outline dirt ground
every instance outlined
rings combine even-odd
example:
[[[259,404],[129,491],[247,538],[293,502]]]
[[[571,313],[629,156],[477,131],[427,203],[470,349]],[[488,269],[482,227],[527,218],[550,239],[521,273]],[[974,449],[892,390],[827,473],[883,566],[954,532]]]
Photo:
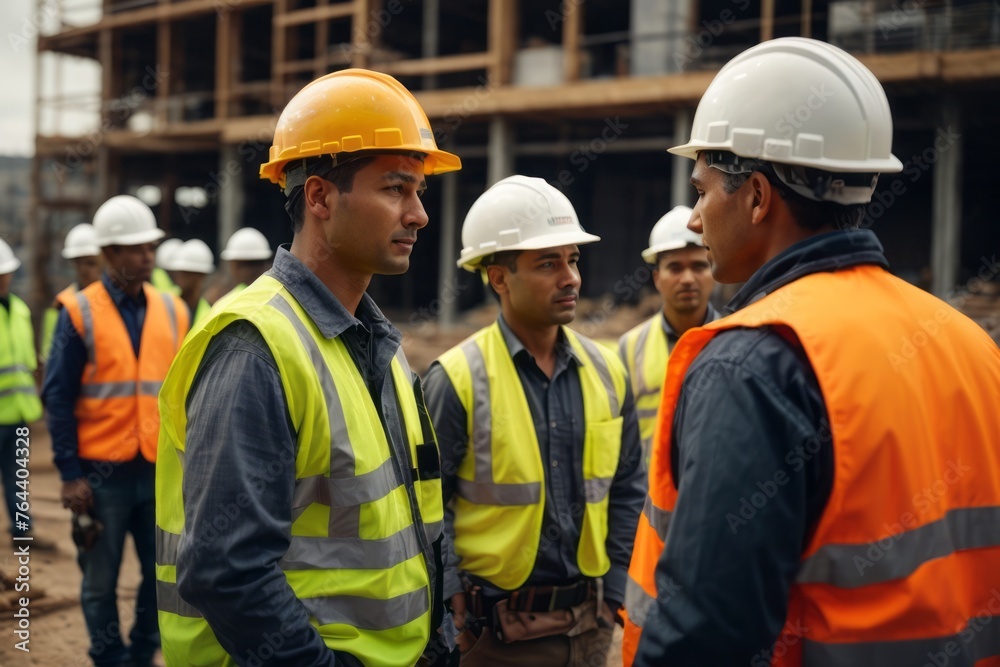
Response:
[[[31,453],[29,493],[30,509],[36,535],[56,543],[57,551],[32,551],[30,558],[29,585],[34,596],[28,607],[30,614],[30,638],[27,653],[14,647],[21,640],[13,633],[17,626],[11,609],[0,611],[0,666],[81,667],[91,664],[87,654],[89,643],[79,602],[81,575],[75,560],[76,550],[70,535],[70,512],[62,508],[59,498],[60,480],[52,462],[51,443],[43,423],[31,425]],[[126,550],[118,590],[119,610],[126,633],[130,628],[140,574],[139,563],[130,544]],[[10,577],[17,575],[19,565],[9,542],[5,538],[0,544],[0,570]],[[4,510],[0,519],[0,535],[8,535],[7,515]],[[7,601],[16,596],[8,591],[0,601]],[[51,611],[44,611],[48,605],[58,607]]]
[[[30,504],[35,534],[57,544],[57,551],[33,551],[31,555],[29,582],[34,597],[29,605],[30,630],[29,653],[18,650],[14,645],[22,640],[13,633],[18,628],[13,613],[19,593],[0,593],[0,666],[84,667],[90,664],[87,654],[89,643],[79,602],[81,576],[75,560],[76,551],[70,535],[70,514],[59,502],[60,478],[52,462],[51,443],[44,422],[31,425]],[[422,374],[438,355],[495,319],[497,311],[494,305],[487,305],[464,316],[460,323],[444,332],[433,321],[404,327],[404,348],[414,370]],[[592,337],[611,344],[623,332],[655,311],[657,301],[645,300],[637,307],[615,308],[612,313],[604,302],[581,302],[576,329]],[[130,543],[126,549],[118,590],[120,612],[126,635],[130,627],[140,575],[139,563]],[[0,542],[0,570],[10,578],[16,577],[19,565],[9,542]],[[0,535],[7,535],[7,512],[0,512]],[[621,664],[618,651],[607,664]]]

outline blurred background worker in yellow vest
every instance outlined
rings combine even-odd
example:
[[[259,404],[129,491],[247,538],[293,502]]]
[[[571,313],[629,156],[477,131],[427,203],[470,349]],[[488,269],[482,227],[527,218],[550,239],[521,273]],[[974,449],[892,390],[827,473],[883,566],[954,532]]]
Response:
[[[160,395],[163,418],[157,474],[158,599],[164,656],[171,665],[361,665],[377,667],[445,664],[451,651],[439,642],[445,607],[439,585],[442,511],[439,455],[420,390],[401,350],[401,333],[389,323],[365,291],[373,275],[398,275],[407,271],[413,246],[429,219],[420,200],[427,176],[460,169],[459,158],[436,148],[428,120],[413,95],[390,75],[350,68],[316,79],[296,94],[279,117],[269,161],[261,167],[261,177],[283,187],[294,234],[292,244],[278,249],[273,268],[239,293],[220,301],[184,344]]]
[[[709,301],[714,282],[702,236],[687,229],[692,209],[678,205],[662,217],[652,228],[649,239],[649,247],[642,252],[643,261],[653,266],[652,273],[654,287],[663,299],[662,310],[620,337],[619,352],[629,374],[639,422],[644,464],[648,464],[651,441],[669,354],[680,337],[688,330],[718,319],[719,315]]]
[[[96,232],[90,223],[81,223],[70,229],[65,239],[61,257],[72,261],[77,280],[57,294],[51,307],[45,310],[43,321],[43,332],[40,357],[43,361],[47,360],[53,341],[53,336],[60,311],[68,300],[73,298],[76,293],[99,279],[103,268],[103,256],[97,243]]]
[[[623,654],[627,665],[736,665],[825,666],[1000,664],[1000,349],[981,328],[944,302],[890,274],[880,242],[871,230],[859,228],[881,173],[901,172],[902,163],[891,153],[892,117],[882,85],[860,61],[832,45],[805,38],[780,38],[749,48],[722,67],[698,105],[689,142],[670,151],[695,161],[691,178],[699,196],[688,228],[704,235],[716,281],[745,283],[729,305],[732,314],[687,333],[672,351],[650,464],[649,493],[639,525],[630,572]],[[785,122],[819,91],[826,97],[794,129]],[[905,352],[915,337],[920,351]]]
[[[26,425],[42,417],[42,407],[36,387],[35,374],[37,363],[30,310],[23,300],[9,291],[14,274],[21,264],[9,245],[0,238],[0,472],[12,537],[25,537],[31,535],[29,512],[25,510],[18,515],[18,504],[24,505],[30,491],[27,478],[17,474],[19,468],[28,469],[17,462],[29,459]],[[16,543],[34,548],[44,543],[37,537],[31,542]],[[55,546],[45,540],[44,546],[50,549]]]
[[[209,303],[203,296],[203,287],[206,277],[215,270],[213,254],[208,245],[199,239],[193,239],[185,242],[164,259],[164,266],[171,274],[175,283],[180,290],[180,297],[187,306],[192,327],[208,313],[211,307]]]
[[[179,295],[180,291],[179,287],[175,284],[169,272],[165,265],[171,254],[182,246],[183,242],[181,239],[173,238],[163,240],[156,248],[155,257],[155,264],[150,281],[157,289],[169,293]]]
[[[624,599],[627,564],[644,495],[643,472],[635,409],[624,368],[614,352],[570,330],[580,293],[579,246],[600,240],[584,231],[568,198],[540,178],[512,176],[495,184],[474,203],[463,224],[460,267],[484,273],[501,303],[499,320],[441,356],[426,374],[427,400],[442,449],[448,544],[445,591],[458,618],[463,665],[603,665],[611,646],[615,614]]]
[[[234,286],[229,292],[220,297],[219,301],[228,297],[239,293],[270,268],[273,253],[265,236],[257,229],[250,227],[246,227],[236,231],[229,239],[220,255],[221,259],[227,261],[232,282]]]
[[[62,479],[61,501],[78,517],[86,514],[104,526],[94,542],[78,545],[78,560],[82,573],[81,605],[92,644],[89,653],[95,665],[149,665],[160,644],[156,618],[154,469],[159,422],[157,396],[168,369],[188,329],[188,311],[178,297],[159,291],[147,282],[153,269],[155,242],[163,236],[149,207],[134,197],[122,194],[106,201],[94,215],[93,224],[106,264],[101,278],[66,300],[58,320],[43,390],[56,465]],[[129,644],[118,613],[116,589],[126,534],[132,535],[142,572]]]

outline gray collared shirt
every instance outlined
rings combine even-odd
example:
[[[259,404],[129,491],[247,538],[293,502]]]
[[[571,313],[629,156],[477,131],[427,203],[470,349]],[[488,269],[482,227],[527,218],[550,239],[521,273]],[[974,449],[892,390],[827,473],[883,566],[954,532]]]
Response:
[[[526,585],[557,585],[580,579],[577,557],[585,500],[583,492],[583,445],[585,432],[582,389],[576,366],[584,363],[561,333],[556,345],[556,364],[551,379],[541,371],[535,360],[501,317],[498,322],[527,398],[545,470],[545,510],[542,529],[542,544],[535,565]],[[632,391],[628,388],[622,410],[624,420],[620,462],[609,495],[609,533],[606,544],[612,567],[605,577],[605,596],[612,603],[622,603],[635,530],[645,497],[645,481],[642,467],[638,428]],[[435,361],[425,377],[425,396],[441,449],[444,497],[447,504],[455,493],[457,469],[466,455],[469,441],[466,412],[444,369]],[[444,594],[447,598],[461,590],[458,572],[458,559],[453,550],[453,512],[448,508],[445,517],[446,542]]]
[[[667,319],[665,314],[661,308],[660,315],[661,324],[666,337],[668,349],[668,353],[672,351],[676,343],[680,337],[673,328]],[[712,322],[720,318],[721,314],[709,303],[707,306],[706,313],[702,325]]]
[[[209,344],[187,399],[188,421],[186,439],[184,487],[186,536],[178,557],[178,590],[183,598],[203,613],[225,650],[240,662],[271,665],[311,665],[360,664],[351,656],[329,650],[310,621],[306,609],[291,590],[278,563],[289,547],[295,474],[296,436],[274,355],[257,328],[242,319],[226,327]],[[370,297],[365,294],[353,316],[308,268],[283,247],[278,249],[270,275],[284,285],[327,339],[339,337],[347,347],[376,402],[384,428],[399,461],[409,460],[389,366],[401,342],[401,333],[388,322]],[[261,654],[262,637],[283,637],[280,646],[268,645],[269,660]],[[400,466],[402,475],[410,485],[409,466]]]

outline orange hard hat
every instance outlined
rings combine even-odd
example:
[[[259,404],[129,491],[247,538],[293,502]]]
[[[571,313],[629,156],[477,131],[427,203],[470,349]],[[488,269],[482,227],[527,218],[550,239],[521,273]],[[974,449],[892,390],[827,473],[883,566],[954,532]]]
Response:
[[[362,69],[348,69],[326,75],[309,83],[292,98],[279,117],[268,161],[260,167],[260,177],[285,187],[285,164],[299,159],[350,152],[379,150],[425,154],[425,174],[430,175],[460,170],[461,162],[458,156],[438,149],[426,115],[413,95],[394,78],[386,74]]]

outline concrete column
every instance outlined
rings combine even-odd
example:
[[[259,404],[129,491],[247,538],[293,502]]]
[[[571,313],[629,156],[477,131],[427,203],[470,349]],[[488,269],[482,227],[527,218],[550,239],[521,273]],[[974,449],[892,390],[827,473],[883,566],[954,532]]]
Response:
[[[453,326],[456,320],[458,293],[457,285],[458,269],[456,263],[459,253],[457,248],[458,234],[457,212],[458,204],[458,173],[450,172],[441,176],[442,184],[442,204],[441,231],[439,255],[438,322],[442,329],[447,330]]]
[[[933,145],[938,157],[934,165],[932,203],[933,212],[931,249],[932,293],[939,297],[944,297],[954,290],[959,280],[960,258],[962,187],[961,173],[962,143],[960,137],[950,145]],[[948,135],[961,137],[962,131],[960,106],[953,96],[947,96],[942,103],[942,128]],[[939,143],[940,132],[935,132],[934,141]]]
[[[218,246],[220,250],[224,247],[230,236],[242,226],[245,203],[245,195],[243,185],[242,173],[232,177],[229,183],[219,189],[218,226]],[[241,157],[237,152],[237,146],[233,144],[225,144],[220,147],[219,166],[219,174],[227,173],[227,166],[230,162],[241,163]]]
[[[691,206],[693,202],[692,189],[690,185],[690,177],[694,164],[689,158],[673,155],[672,160],[671,199],[671,207],[682,205]],[[691,130],[692,115],[690,109],[683,109],[677,111],[674,117],[673,145],[678,145],[688,142]]]
[[[514,173],[514,132],[509,120],[501,116],[494,116],[490,122],[488,145],[488,160],[487,187]]]

